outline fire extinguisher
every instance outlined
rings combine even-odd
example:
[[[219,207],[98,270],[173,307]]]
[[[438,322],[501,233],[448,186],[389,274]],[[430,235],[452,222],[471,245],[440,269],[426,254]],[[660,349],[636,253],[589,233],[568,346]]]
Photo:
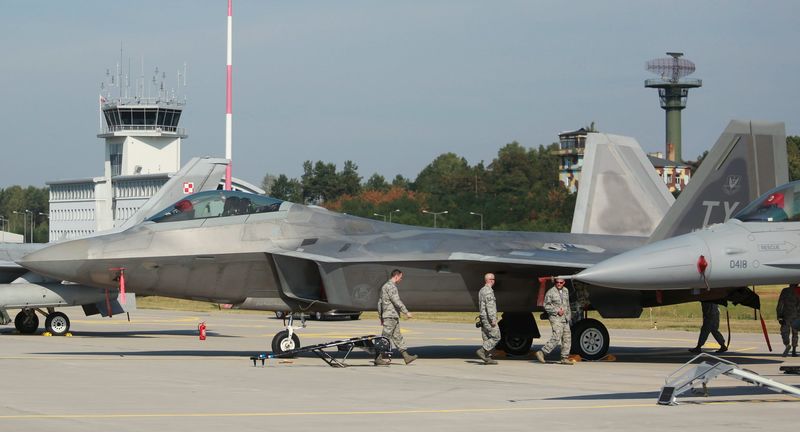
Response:
[[[206,326],[205,322],[201,322],[198,326],[199,336],[199,340],[206,340]]]

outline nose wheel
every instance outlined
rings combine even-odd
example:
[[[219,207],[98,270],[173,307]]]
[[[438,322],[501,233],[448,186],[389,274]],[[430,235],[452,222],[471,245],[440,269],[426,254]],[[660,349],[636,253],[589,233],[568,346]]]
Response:
[[[48,314],[45,323],[45,329],[53,335],[62,336],[69,332],[70,326],[70,321],[66,314],[59,312],[53,312]]]
[[[305,328],[305,315],[301,314],[301,327],[294,327],[294,313],[289,312],[284,315],[286,329],[279,332],[274,336],[271,345],[273,354],[279,354],[296,349],[301,347],[299,338],[295,332],[296,328]],[[288,317],[288,324],[286,321],[286,317]]]
[[[605,326],[599,320],[588,318],[590,319],[584,319],[576,323],[571,330],[572,336],[572,346],[571,353],[580,355],[583,359],[590,360],[599,360],[606,356],[610,345],[610,341],[609,334]]]

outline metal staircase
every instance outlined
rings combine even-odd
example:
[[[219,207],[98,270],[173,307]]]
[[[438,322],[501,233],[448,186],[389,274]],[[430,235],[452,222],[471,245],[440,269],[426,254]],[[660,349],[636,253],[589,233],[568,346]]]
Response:
[[[662,388],[658,400],[659,405],[675,405],[677,397],[688,391],[698,392],[695,386],[702,385],[702,393],[707,396],[707,383],[722,374],[758,386],[763,386],[779,393],[785,393],[800,398],[800,388],[784,384],[768,378],[763,377],[751,371],[741,368],[737,364],[709,354],[701,353],[690,360],[668,376],[665,380],[665,384]],[[702,362],[695,364],[702,357]]]

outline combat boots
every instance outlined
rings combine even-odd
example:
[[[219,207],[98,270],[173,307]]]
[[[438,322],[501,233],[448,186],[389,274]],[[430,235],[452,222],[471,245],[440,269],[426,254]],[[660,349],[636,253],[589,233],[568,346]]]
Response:
[[[407,351],[401,351],[401,354],[403,358],[406,365],[409,364],[418,358],[418,356],[409,354]]]
[[[479,358],[486,364],[497,364],[497,361],[491,358],[490,353],[485,350],[482,347],[478,349],[476,353]]]
[[[797,350],[796,352],[797,347],[795,346],[793,346],[792,351],[792,355],[793,357],[797,357],[798,356],[797,354]]]
[[[546,363],[543,352],[541,351],[536,351],[535,356],[537,360],[541,363]]]
[[[787,357],[791,348],[791,346],[786,344],[785,349],[782,354],[782,357]]]
[[[391,360],[385,358],[381,355],[377,355],[374,360],[374,364],[377,365],[389,365],[391,362]]]

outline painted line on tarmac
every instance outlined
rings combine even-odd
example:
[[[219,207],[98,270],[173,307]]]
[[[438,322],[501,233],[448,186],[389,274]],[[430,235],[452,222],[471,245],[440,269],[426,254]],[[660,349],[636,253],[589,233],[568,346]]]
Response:
[[[454,414],[524,412],[568,411],[646,408],[653,408],[657,406],[653,403],[632,404],[593,405],[575,406],[547,407],[510,407],[476,408],[428,409],[393,410],[336,411],[278,412],[221,413],[144,413],[92,414],[34,414],[0,415],[0,422],[6,420],[30,420],[28,421],[59,419],[108,419],[161,418],[205,418],[288,417],[339,416],[390,415],[447,414]],[[778,398],[780,399],[710,402],[702,403],[702,405],[729,405],[756,402],[760,403],[781,402],[800,402],[794,398]]]
[[[106,414],[38,414],[0,415],[0,420],[79,419],[128,418],[172,418],[245,417],[294,417],[317,416],[348,416],[381,415],[454,414],[476,413],[554,411],[600,409],[654,408],[653,402],[645,404],[593,405],[585,406],[543,407],[511,407],[477,408],[431,409],[391,410],[339,411],[275,412],[227,413],[166,413],[138,414],[134,413]]]

